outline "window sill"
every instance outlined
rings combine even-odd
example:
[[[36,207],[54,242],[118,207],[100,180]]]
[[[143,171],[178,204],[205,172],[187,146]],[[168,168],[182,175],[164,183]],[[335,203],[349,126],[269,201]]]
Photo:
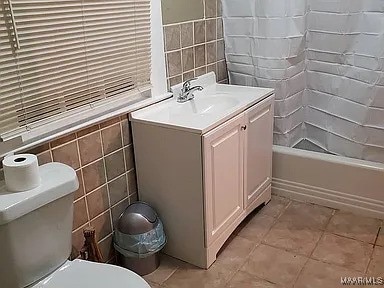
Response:
[[[74,124],[63,124],[63,119],[42,126],[0,143],[0,158],[2,158],[8,154],[21,152],[50,141],[67,134],[80,130],[84,128],[117,116],[133,112],[134,111],[154,104],[172,97],[172,93],[166,93],[159,96],[144,99],[138,102],[128,104],[120,108],[104,113],[100,116],[92,117],[91,112],[89,117],[82,115],[82,120],[74,121]],[[84,117],[90,119],[84,121]]]

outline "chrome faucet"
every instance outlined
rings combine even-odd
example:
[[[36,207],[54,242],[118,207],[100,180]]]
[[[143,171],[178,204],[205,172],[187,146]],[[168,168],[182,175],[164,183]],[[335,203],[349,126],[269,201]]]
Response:
[[[183,86],[177,99],[177,102],[182,103],[193,99],[194,97],[193,93],[196,91],[202,91],[203,89],[203,87],[201,86],[197,86],[191,87],[191,81],[195,80],[198,78],[194,78],[184,82]]]

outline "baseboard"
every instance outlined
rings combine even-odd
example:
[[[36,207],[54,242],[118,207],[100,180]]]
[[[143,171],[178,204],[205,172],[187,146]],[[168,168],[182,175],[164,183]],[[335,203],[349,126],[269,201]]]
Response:
[[[384,202],[347,193],[304,184],[300,183],[277,178],[272,178],[272,192],[273,194],[289,198],[295,200],[302,201],[325,206],[336,209],[340,209],[375,218],[384,219]]]

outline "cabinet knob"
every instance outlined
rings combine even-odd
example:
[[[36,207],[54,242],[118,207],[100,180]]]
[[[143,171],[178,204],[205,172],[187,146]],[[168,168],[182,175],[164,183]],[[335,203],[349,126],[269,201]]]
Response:
[[[246,130],[247,128],[247,126],[245,125],[243,126],[241,126],[241,130]]]

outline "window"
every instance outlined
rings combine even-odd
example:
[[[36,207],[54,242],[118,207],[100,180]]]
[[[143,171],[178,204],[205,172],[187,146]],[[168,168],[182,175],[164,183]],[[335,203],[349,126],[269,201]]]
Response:
[[[0,9],[0,135],[16,135],[59,118],[70,119],[70,116],[123,99],[131,101],[139,100],[150,91],[151,61],[151,0],[3,0]]]

